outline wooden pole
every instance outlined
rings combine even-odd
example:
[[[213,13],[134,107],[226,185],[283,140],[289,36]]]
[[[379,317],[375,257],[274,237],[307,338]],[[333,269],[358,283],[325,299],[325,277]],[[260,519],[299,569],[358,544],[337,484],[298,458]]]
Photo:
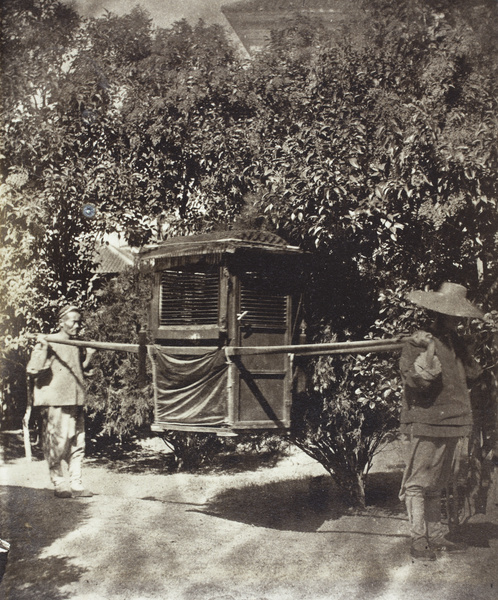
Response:
[[[293,353],[305,356],[330,355],[349,354],[359,354],[378,353],[398,351],[402,350],[403,344],[401,343],[397,343],[395,344],[384,344],[377,346],[372,346],[360,347],[349,349],[334,349],[328,350],[326,349],[322,350],[318,349],[314,351],[306,351],[300,353],[298,349]]]
[[[147,343],[147,334],[146,330],[142,327],[139,333],[138,363],[138,382],[141,387],[144,387],[146,383],[146,370],[147,348],[146,341]]]
[[[23,439],[26,459],[30,463],[32,460],[32,455],[30,437],[29,427],[29,423],[31,415],[32,407],[32,383],[29,374],[26,378],[26,390],[27,404],[25,414],[22,420]]]
[[[350,342],[318,343],[314,344],[272,346],[254,347],[227,347],[225,350],[227,357],[244,355],[280,354],[285,353],[304,355],[333,354],[384,352],[397,350],[401,349],[405,341],[410,340],[409,336],[404,338],[381,339]]]
[[[225,353],[227,357],[246,355],[281,354],[318,355],[357,353],[377,353],[400,350],[405,342],[411,339],[409,336],[387,339],[376,339],[359,341],[290,345],[233,347],[231,346],[225,347]],[[109,350],[136,353],[140,353],[140,349],[143,344],[135,344],[89,341],[69,339],[60,339],[55,336],[48,335],[44,337],[47,342],[57,343],[80,347],[86,347],[98,350]],[[176,354],[201,354],[214,350],[214,347],[163,347],[164,350]],[[30,337],[37,337],[31,334]]]
[[[50,343],[54,343],[79,347],[83,347],[92,348],[98,350],[110,350],[137,353],[139,352],[139,344],[116,343],[110,342],[89,341],[72,339],[60,339],[59,337],[51,335],[45,336],[45,340]],[[28,334],[28,337],[39,337],[32,334]]]

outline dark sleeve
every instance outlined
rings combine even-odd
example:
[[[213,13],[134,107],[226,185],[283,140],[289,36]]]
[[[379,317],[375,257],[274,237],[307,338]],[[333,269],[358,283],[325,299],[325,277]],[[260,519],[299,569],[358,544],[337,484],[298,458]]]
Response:
[[[467,352],[466,360],[465,360],[464,364],[466,377],[469,382],[473,382],[481,376],[483,370],[478,362]]]
[[[465,372],[466,377],[468,382],[472,382],[479,378],[482,374],[483,370],[477,360],[473,356],[466,343],[460,338],[457,338],[458,350],[458,354],[461,359],[464,366]]]

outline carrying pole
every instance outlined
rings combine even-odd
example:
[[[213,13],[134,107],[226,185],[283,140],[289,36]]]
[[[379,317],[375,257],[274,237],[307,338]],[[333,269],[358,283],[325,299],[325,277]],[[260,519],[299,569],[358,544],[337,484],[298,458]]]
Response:
[[[410,341],[410,336],[387,339],[374,339],[359,341],[290,345],[262,346],[228,346],[224,348],[227,359],[234,356],[276,354],[317,355],[349,354],[347,353],[359,354],[387,352],[400,350],[406,341]],[[61,339],[55,336],[47,335],[45,341],[73,346],[92,348],[100,350],[120,351],[141,354],[143,353],[145,334],[141,339],[141,344],[135,344],[89,341],[69,339]],[[197,347],[167,347],[174,354],[200,354],[201,348]],[[202,348],[201,352],[208,352],[211,348]],[[30,338],[38,336],[28,334]]]
[[[73,339],[61,339],[58,337],[51,335],[47,335],[43,337],[47,342],[73,346],[78,347],[92,348],[98,350],[103,350],[120,351],[134,353],[139,353],[140,344],[117,343],[109,342],[88,341]],[[32,334],[28,334],[28,337],[36,338],[39,336]]]
[[[227,347],[225,350],[227,357],[250,355],[275,354],[284,354],[286,353],[298,355],[326,355],[356,353],[364,354],[373,352],[377,353],[400,350],[404,344],[411,337],[398,337],[400,338],[382,339],[376,339],[360,341],[346,342],[323,343],[296,345],[291,345],[251,347]]]

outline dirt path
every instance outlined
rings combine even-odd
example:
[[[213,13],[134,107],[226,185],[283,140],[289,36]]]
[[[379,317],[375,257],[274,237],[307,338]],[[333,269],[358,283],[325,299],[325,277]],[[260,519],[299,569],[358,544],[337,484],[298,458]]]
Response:
[[[7,459],[0,472],[2,484],[1,536],[12,544],[7,571],[0,589],[0,597],[9,600],[148,600],[277,600],[388,599],[489,600],[498,598],[498,513],[496,506],[467,525],[466,534],[471,546],[467,553],[452,557],[443,556],[433,563],[413,562],[408,558],[408,527],[403,507],[396,498],[400,474],[392,455],[381,458],[372,476],[372,504],[366,512],[354,515],[346,509],[322,467],[298,451],[275,467],[231,474],[202,475],[116,472],[104,466],[86,466],[86,483],[97,495],[90,499],[56,500],[47,485],[46,465],[38,460],[28,464],[21,458]]]

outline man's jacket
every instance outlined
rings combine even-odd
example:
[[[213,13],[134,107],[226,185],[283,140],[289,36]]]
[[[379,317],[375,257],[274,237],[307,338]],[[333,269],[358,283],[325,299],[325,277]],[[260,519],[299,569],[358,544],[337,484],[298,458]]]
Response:
[[[34,406],[60,406],[83,405],[85,400],[85,392],[82,363],[84,358],[81,350],[77,347],[50,342],[48,348],[44,348],[41,344],[36,344],[27,367],[27,372],[35,376],[34,395]]]
[[[480,367],[470,356],[462,340],[455,334],[438,335],[436,332],[433,336],[435,343],[435,358],[430,365],[424,364],[426,360],[426,348],[412,341],[407,342],[403,348],[400,360],[400,367],[404,388],[404,395],[401,413],[401,432],[419,436],[458,437],[468,435],[472,425],[472,414],[468,382],[480,375]]]

